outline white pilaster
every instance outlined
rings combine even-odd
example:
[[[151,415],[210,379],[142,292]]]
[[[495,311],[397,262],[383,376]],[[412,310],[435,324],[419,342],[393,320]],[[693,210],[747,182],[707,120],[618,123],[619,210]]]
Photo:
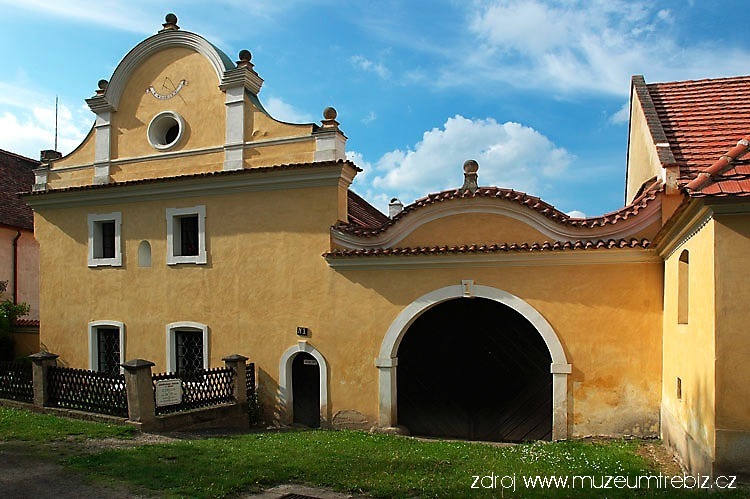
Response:
[[[101,111],[96,112],[95,131],[95,147],[94,170],[94,184],[104,184],[109,183],[110,179],[111,141],[111,111]]]
[[[333,129],[329,130],[319,131],[315,133],[316,145],[316,149],[314,155],[314,162],[343,160],[346,159],[345,146],[346,142],[346,138],[339,130]]]
[[[226,110],[226,119],[225,156],[223,170],[238,170],[243,168],[244,133],[245,125],[245,115],[244,86],[235,86],[226,88],[226,96],[225,100]]]

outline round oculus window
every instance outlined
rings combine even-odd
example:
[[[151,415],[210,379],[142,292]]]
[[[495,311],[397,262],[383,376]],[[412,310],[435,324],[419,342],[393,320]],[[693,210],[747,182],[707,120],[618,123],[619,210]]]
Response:
[[[174,112],[170,111],[165,111],[156,115],[151,121],[149,125],[147,134],[149,143],[155,148],[159,150],[165,150],[171,148],[179,142],[185,128],[184,121],[181,116]]]

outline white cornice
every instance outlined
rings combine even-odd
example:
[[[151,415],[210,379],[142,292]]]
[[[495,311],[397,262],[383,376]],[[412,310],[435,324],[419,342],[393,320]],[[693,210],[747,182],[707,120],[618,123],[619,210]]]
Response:
[[[217,146],[177,151],[166,151],[149,155],[133,157],[118,158],[110,161],[111,165],[125,164],[154,161],[164,159],[171,159],[198,155],[224,152],[224,144]],[[309,141],[314,139],[310,136],[302,136],[298,137],[288,137],[244,142],[243,147],[246,148],[261,147],[279,145]],[[57,167],[50,169],[53,173],[57,172],[72,171],[94,167],[92,162],[91,164]]]
[[[681,246],[703,229],[713,217],[713,211],[702,203],[695,202],[690,204],[685,211],[680,216],[673,227],[666,234],[661,243],[659,243],[658,251],[661,257],[666,260]]]
[[[733,200],[725,200],[726,198],[713,199],[709,198],[696,198],[679,217],[672,229],[667,232],[659,245],[659,254],[666,260],[678,249],[698,233],[716,216],[750,215],[750,203],[744,200],[739,201]]]
[[[559,266],[597,264],[662,263],[662,260],[654,250],[633,248],[614,248],[610,249],[601,249],[524,252],[480,253],[429,255],[342,257],[326,258],[328,265],[337,271],[358,270],[387,270],[452,268]]]
[[[362,249],[395,247],[410,234],[423,225],[438,219],[461,214],[481,213],[501,215],[521,221],[542,233],[547,239],[557,241],[574,241],[584,239],[626,239],[641,231],[657,221],[661,214],[660,203],[655,200],[650,202],[645,208],[641,208],[637,216],[633,215],[616,223],[594,228],[571,227],[552,220],[535,210],[510,200],[486,197],[456,199],[433,204],[414,210],[385,231],[372,237],[359,236],[332,230],[332,239],[335,244],[351,249]]]
[[[119,185],[115,184],[107,187],[57,192],[52,191],[42,195],[24,197],[25,202],[35,208],[50,208],[83,206],[106,205],[167,199],[209,196],[274,190],[337,186],[346,163],[328,166],[312,166],[308,168],[282,169],[270,171],[256,171],[249,170],[236,174],[220,174],[177,179],[159,179],[142,183]]]

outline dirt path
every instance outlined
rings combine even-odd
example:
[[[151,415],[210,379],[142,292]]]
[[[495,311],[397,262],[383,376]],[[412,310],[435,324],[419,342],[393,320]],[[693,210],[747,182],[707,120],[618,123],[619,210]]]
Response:
[[[70,470],[56,463],[54,459],[36,447],[24,442],[1,442],[0,447],[0,490],[3,498],[27,498],[36,499],[50,497],[61,499],[71,499],[105,498],[117,499],[154,497],[132,491],[120,486],[112,486],[94,482],[87,476]]]

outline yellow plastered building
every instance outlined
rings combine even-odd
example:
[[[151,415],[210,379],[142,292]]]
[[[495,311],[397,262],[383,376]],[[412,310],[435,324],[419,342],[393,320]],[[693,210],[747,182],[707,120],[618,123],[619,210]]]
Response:
[[[461,188],[429,195],[405,207],[394,201],[385,216],[348,188],[360,168],[345,158],[346,139],[330,107],[319,124],[289,124],[271,118],[258,97],[263,82],[245,50],[235,63],[200,35],[178,29],[176,18],[168,17],[163,29],[131,50],[88,102],[97,119],[78,149],[37,169],[35,190],[24,198],[34,209],[41,264],[41,343],[67,366],[113,371],[126,359],[147,358],[161,371],[185,371],[219,365],[223,356],[240,353],[255,362],[262,411],[267,422],[329,427],[384,428],[420,435],[511,441],[602,435],[664,436],[695,472],[750,472],[750,337],[746,324],[747,260],[750,220],[741,187],[749,172],[735,145],[748,121],[721,128],[697,155],[683,137],[712,128],[669,118],[671,109],[704,110],[711,104],[695,96],[724,89],[729,98],[750,94],[750,79],[647,85],[641,76],[633,78],[626,207],[599,217],[573,219],[538,198],[511,189],[477,186],[478,164],[467,160]],[[721,155],[735,154],[726,165],[718,165]]]

